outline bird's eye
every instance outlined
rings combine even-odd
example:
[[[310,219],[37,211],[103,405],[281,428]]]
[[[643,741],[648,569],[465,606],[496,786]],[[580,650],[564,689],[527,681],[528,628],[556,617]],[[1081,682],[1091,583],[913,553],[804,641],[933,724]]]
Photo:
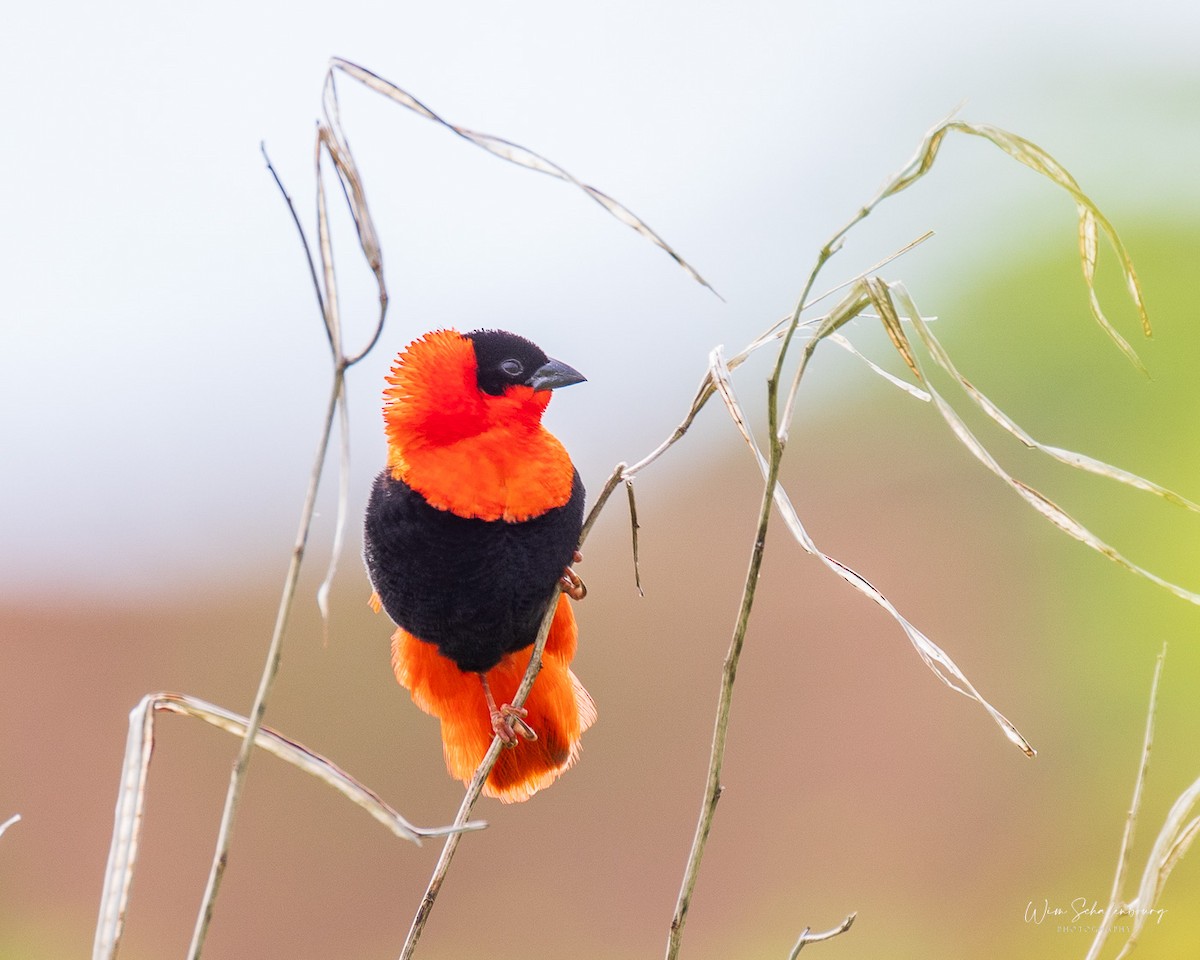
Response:
[[[523,373],[524,368],[521,362],[515,359],[508,359],[500,363],[499,368],[507,375],[514,378],[520,377]]]

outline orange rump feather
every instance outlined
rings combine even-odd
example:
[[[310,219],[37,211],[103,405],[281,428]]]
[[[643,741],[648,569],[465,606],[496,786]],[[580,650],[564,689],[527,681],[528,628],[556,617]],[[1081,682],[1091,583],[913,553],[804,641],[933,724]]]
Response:
[[[527,800],[573,765],[579,755],[581,735],[595,722],[596,712],[592,699],[569,668],[576,649],[577,627],[567,597],[560,596],[545,648],[543,664],[525,704],[528,724],[538,733],[538,739],[502,751],[485,784],[483,793],[507,803]],[[445,761],[452,776],[468,784],[495,737],[488,712],[481,708],[480,675],[463,671],[429,644],[398,628],[392,637],[392,661],[395,674],[419,708],[440,719]],[[505,656],[486,676],[498,703],[511,703],[528,666],[532,647]]]

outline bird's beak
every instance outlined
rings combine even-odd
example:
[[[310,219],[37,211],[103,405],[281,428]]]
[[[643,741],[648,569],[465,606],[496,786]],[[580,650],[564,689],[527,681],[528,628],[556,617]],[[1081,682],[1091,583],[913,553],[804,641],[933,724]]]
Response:
[[[526,383],[536,391],[543,390],[550,390],[586,381],[585,377],[576,370],[568,365],[557,360],[551,359],[535,371]]]

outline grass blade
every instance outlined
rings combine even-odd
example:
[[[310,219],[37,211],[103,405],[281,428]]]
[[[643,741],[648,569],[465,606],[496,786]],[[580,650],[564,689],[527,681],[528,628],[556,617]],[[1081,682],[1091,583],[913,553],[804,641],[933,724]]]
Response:
[[[901,628],[927,667],[949,688],[977,702],[1000,728],[1006,738],[1031,758],[1037,753],[1015,726],[983,697],[949,655],[904,617],[881,592],[857,572],[819,549],[803,525],[782,484],[775,488],[774,503],[786,525],[802,548],[822,562],[826,567],[889,614]],[[729,372],[718,349],[710,357],[710,373],[735,423],[750,447],[762,474],[767,476],[768,464],[752,435],[744,426],[744,416],[734,394]]]
[[[1034,509],[1062,531],[1123,567],[1192,604],[1200,605],[1200,594],[1186,589],[1155,574],[1130,560],[1091,531],[1043,494],[1009,474],[979,440],[949,403],[936,391],[918,364],[918,376],[923,387],[928,390],[937,410],[962,444],[987,468]],[[872,287],[872,292],[888,302],[895,296],[905,311],[907,317],[940,364],[944,361],[949,372],[962,384],[967,382],[959,375],[922,319],[911,297],[901,283]],[[988,401],[984,410],[995,411],[997,422],[1012,424],[1018,436],[1029,437]],[[1106,474],[1118,480],[1123,472],[1103,465],[1107,470]],[[1141,484],[1140,489],[1157,486],[1135,477]],[[978,398],[984,396],[972,387],[967,391]],[[1171,494],[1176,501],[1184,501],[1180,496]]]
[[[951,116],[935,126],[926,136],[913,158],[883,186],[874,199],[863,207],[835,237],[835,245],[857,223],[871,213],[881,201],[910,187],[929,172],[948,133],[956,132],[986,140],[1017,161],[1046,178],[1070,194],[1077,207],[1081,271],[1088,289],[1090,308],[1097,323],[1133,365],[1144,373],[1145,369],[1135,351],[1107,318],[1101,306],[1094,286],[1098,246],[1098,232],[1102,231],[1119,260],[1127,290],[1138,316],[1144,336],[1150,337],[1152,330],[1140,283],[1130,255],[1113,226],[1066,168],[1046,151],[1029,140],[997,127],[955,120]]]
[[[914,321],[914,327],[934,361],[952,377],[987,416],[1027,447],[1038,450],[1065,465],[1111,479],[1135,489],[1150,493],[1193,512],[1200,512],[1200,505],[1162,486],[1123,469],[1083,454],[1040,442],[1015,422],[958,370],[944,347],[924,320]],[[903,290],[903,284],[893,284],[890,289]]]
[[[928,403],[931,399],[928,392],[895,376],[864,355],[845,337],[839,333],[829,335],[828,339],[862,361],[876,374],[917,399]]]
[[[335,70],[339,70],[365,86],[423,117],[448,129],[457,135],[496,156],[522,167],[560,179],[577,187],[616,218],[660,248],[696,281],[720,297],[716,290],[679,254],[660,236],[630,210],[608,195],[576,178],[560,166],[533,151],[505,139],[452,124],[414,97],[391,82],[352,62],[336,57],[330,61],[330,78]]]
[[[116,955],[124,925],[144,817],[149,768],[153,750],[155,715],[160,710],[198,719],[243,739],[249,723],[248,719],[200,699],[180,694],[158,693],[145,696],[130,713],[130,723],[114,821],[113,836],[106,870],[93,951],[94,960],[112,960]],[[422,838],[440,836],[457,831],[479,829],[487,825],[481,822],[465,823],[452,827],[424,828],[414,826],[375,793],[321,755],[268,728],[259,727],[254,744],[334,788],[390,830],[395,836],[419,844]]]

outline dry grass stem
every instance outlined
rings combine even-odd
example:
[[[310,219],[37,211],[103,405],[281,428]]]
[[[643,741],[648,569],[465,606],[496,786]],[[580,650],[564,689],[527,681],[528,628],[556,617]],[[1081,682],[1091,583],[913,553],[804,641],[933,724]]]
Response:
[[[736,620],[723,667],[708,768],[700,813],[669,930],[666,957],[671,960],[678,956],[687,917],[718,802],[724,790],[721,780],[733,690],[760,573],[780,457],[773,456],[769,465],[754,538]],[[728,379],[717,374],[717,389],[723,391],[728,385]],[[731,402],[731,414],[736,411],[736,402]]]
[[[1193,815],[1200,801],[1200,779],[1196,779],[1177,799],[1168,813],[1147,859],[1138,888],[1137,895],[1127,903],[1121,912],[1129,914],[1132,920],[1129,936],[1118,955],[1118,960],[1128,955],[1150,918],[1161,918],[1157,905],[1170,873],[1188,850],[1200,831],[1200,816]]]
[[[640,525],[638,521],[634,485],[632,479],[626,479],[625,484],[629,509],[631,529],[631,545],[635,578],[635,585],[640,597],[645,595],[642,586],[640,572],[638,537]]]
[[[1129,472],[1084,455],[1042,444],[1035,440],[961,375],[920,314],[908,293],[900,283],[885,284],[880,281],[869,286],[873,301],[881,312],[895,311],[893,297],[901,304],[908,320],[937,364],[951,376],[989,417],[1027,446],[1039,450],[1065,465],[1103,476],[1144,492],[1150,492],[1175,505],[1197,511],[1197,505],[1176,493]],[[917,362],[912,368],[921,387],[929,393],[937,410],[960,442],[985,466],[1040,514],[1061,530],[1126,569],[1191,603],[1200,605],[1200,594],[1170,582],[1128,559],[1043,494],[1007,472],[929,380]],[[915,357],[897,323],[898,336],[904,340],[908,357]]]
[[[342,542],[346,513],[349,438],[345,426],[345,377],[347,369],[367,355],[380,338],[389,305],[379,244],[367,204],[361,178],[341,131],[335,96],[327,82],[325,102],[326,120],[318,125],[315,143],[319,270],[313,264],[305,233],[289,202],[314,277],[333,364],[331,392],[274,627],[241,748],[232,771],[208,877],[188,952],[188,960],[199,960],[211,921],[228,858],[236,814],[250,758],[282,658],[282,644],[314,515],[316,497],[334,424],[341,407],[341,479],[335,545]],[[355,223],[360,249],[376,279],[379,293],[379,311],[374,328],[362,350],[349,355],[344,347],[324,181],[323,158],[327,156],[332,164]],[[329,586],[323,585],[319,592],[323,614]],[[271,168],[271,173],[287,199],[278,175]]]
[[[1035,449],[1068,466],[1111,479],[1128,486],[1152,494],[1193,512],[1200,512],[1200,505],[1160,485],[1122,469],[1083,454],[1039,442],[1023,429],[958,371],[946,350],[917,311],[901,283],[878,287],[883,300],[890,299],[887,290],[895,290],[908,313],[908,317],[930,355],[941,368],[952,377],[970,398],[988,417],[1030,449]]]
[[[874,373],[915,398],[924,402],[930,402],[932,398],[928,392],[894,375],[877,364],[856,348],[849,340],[839,333],[835,333],[828,337],[829,341],[839,346],[866,364]]]
[[[400,960],[411,958],[435,903],[452,861],[464,828],[474,807],[481,795],[483,787],[504,745],[499,736],[495,737],[466,789],[450,833],[447,838],[411,925],[400,955]],[[544,614],[531,654],[529,666],[511,703],[514,708],[522,708],[542,666],[542,659],[561,590],[556,588]]]
[[[327,90],[332,90],[333,71],[338,70],[396,103],[446,128],[459,136],[494,155],[520,166],[566,181],[581,190],[621,222],[633,229],[665,252],[695,280],[716,294],[715,289],[681,256],[642,220],[613,198],[576,178],[558,165],[531,150],[507,140],[450,123],[414,97],[391,82],[356,64],[336,57],[330,61]]]
[[[310,476],[300,521],[264,666],[255,695],[242,745],[233,766],[209,874],[188,953],[188,960],[198,960],[212,919],[215,903],[228,859],[236,813],[251,755],[265,712],[268,698],[281,663],[283,639],[290,616],[308,536],[311,527],[321,472],[329,442],[338,401],[341,395],[341,373],[335,378],[314,465]]]
[[[809,928],[805,928],[789,955],[788,960],[795,960],[805,945],[832,939],[848,931],[856,918],[857,914],[852,912],[836,927],[821,933],[811,933]]]
[[[1129,295],[1137,312],[1144,335],[1151,336],[1151,327],[1139,281],[1130,256],[1112,225],[1069,172],[1054,158],[1040,147],[1022,137],[994,126],[957,121],[951,117],[936,125],[928,134],[909,163],[884,186],[873,200],[865,206],[835,238],[837,243],[852,226],[868,215],[881,201],[906,189],[929,172],[947,135],[956,132],[986,140],[1019,162],[1045,177],[1072,197],[1077,209],[1081,269],[1089,292],[1089,303],[1095,320],[1131,362],[1145,373],[1145,368],[1130,345],[1108,320],[1099,302],[1094,283],[1098,252],[1098,230],[1102,231],[1119,259]]]
[[[130,713],[129,729],[115,816],[114,830],[106,869],[93,952],[95,960],[108,960],[116,955],[125,922],[144,815],[150,764],[153,753],[156,713],[167,712],[198,719],[238,737],[245,737],[248,719],[194,697],[166,692],[146,695]],[[419,844],[422,838],[442,836],[452,830],[477,830],[487,825],[481,822],[465,823],[457,827],[424,828],[413,825],[374,792],[321,755],[264,726],[256,732],[255,745],[333,787],[400,838]]]
[[[1110,899],[1085,960],[1097,960],[1113,930],[1114,921],[1123,916],[1131,917],[1128,936],[1117,955],[1117,960],[1129,955],[1151,917],[1160,923],[1163,913],[1157,906],[1169,875],[1200,832],[1200,816],[1192,816],[1200,800],[1200,778],[1193,782],[1174,803],[1167,815],[1146,862],[1136,896],[1127,902],[1123,900],[1123,891],[1131,857],[1135,824],[1140,807],[1150,759],[1158,689],[1166,652],[1166,644],[1158,657],[1152,683],[1141,760],[1123,833]]]
[[[22,819],[20,814],[14,814],[2,823],[0,823],[0,837],[12,826]]]
[[[1143,741],[1141,760],[1135,782],[1133,795],[1126,818],[1110,898],[1103,917],[1085,960],[1096,960],[1102,948],[1112,922],[1121,907],[1121,897],[1131,857],[1137,816],[1141,805],[1151,754],[1158,693],[1167,648],[1165,642],[1156,660],[1151,687]]]

